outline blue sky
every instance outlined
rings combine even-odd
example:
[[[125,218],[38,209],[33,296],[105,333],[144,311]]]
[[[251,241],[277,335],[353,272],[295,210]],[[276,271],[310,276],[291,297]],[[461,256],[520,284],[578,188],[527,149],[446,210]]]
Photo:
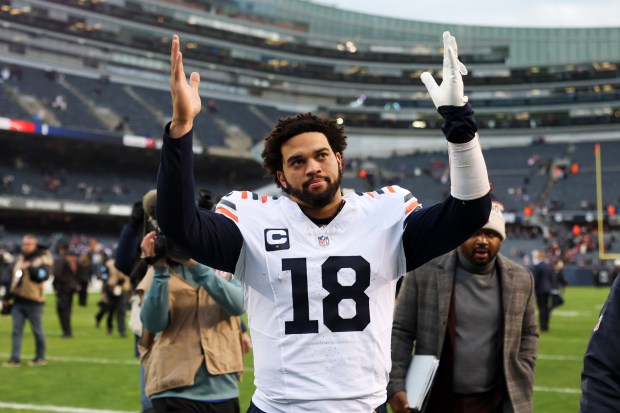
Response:
[[[313,2],[345,9],[380,15],[427,21],[478,25],[536,27],[620,27],[620,0],[521,0],[517,1],[465,0],[338,0],[309,0]]]

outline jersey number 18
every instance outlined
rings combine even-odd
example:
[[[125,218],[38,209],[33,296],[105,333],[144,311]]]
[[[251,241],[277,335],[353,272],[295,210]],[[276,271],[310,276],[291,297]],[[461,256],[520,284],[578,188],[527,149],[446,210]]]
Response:
[[[329,258],[321,265],[322,286],[329,293],[323,300],[323,324],[333,332],[363,331],[370,322],[369,297],[364,291],[370,286],[370,263],[360,256],[338,256]],[[291,272],[293,308],[293,321],[285,321],[285,334],[305,334],[318,333],[318,320],[310,320],[306,258],[289,258],[282,260],[282,270]],[[346,298],[355,301],[356,313],[354,317],[345,319],[340,316],[338,309],[339,303]],[[351,285],[341,285],[338,280],[338,272],[342,269],[352,269],[355,273],[355,282]]]

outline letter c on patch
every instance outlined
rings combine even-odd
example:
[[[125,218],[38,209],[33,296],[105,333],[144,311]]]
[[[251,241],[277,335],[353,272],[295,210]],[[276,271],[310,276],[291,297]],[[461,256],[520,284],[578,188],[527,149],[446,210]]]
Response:
[[[288,229],[265,229],[265,247],[266,251],[274,251],[288,249],[290,248]]]

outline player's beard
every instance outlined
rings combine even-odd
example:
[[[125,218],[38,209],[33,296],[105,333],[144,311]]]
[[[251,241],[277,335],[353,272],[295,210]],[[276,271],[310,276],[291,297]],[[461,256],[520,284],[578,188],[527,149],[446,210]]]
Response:
[[[284,179],[288,187],[283,190],[292,196],[296,198],[304,204],[314,209],[322,208],[329,204],[334,198],[336,194],[340,191],[343,173],[340,169],[338,175],[336,182],[332,182],[331,178],[327,177],[320,177],[326,181],[327,186],[325,190],[319,193],[311,193],[308,189],[310,183],[317,178],[313,178],[304,183],[301,188],[296,188],[290,185],[285,176]]]

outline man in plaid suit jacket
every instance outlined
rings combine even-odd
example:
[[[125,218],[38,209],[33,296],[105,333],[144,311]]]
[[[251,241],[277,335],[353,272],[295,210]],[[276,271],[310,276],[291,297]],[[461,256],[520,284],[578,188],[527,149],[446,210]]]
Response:
[[[505,237],[505,224],[501,204],[494,202],[488,223],[456,250],[439,257],[406,275],[397,299],[392,334],[392,368],[388,390],[388,400],[394,413],[408,412],[405,379],[415,344],[415,354],[435,355],[440,361],[433,385],[423,411],[455,413],[482,412],[488,413],[507,412],[527,413],[532,411],[532,397],[538,335],[535,316],[535,299],[533,278],[529,270],[499,254],[501,243]]]

